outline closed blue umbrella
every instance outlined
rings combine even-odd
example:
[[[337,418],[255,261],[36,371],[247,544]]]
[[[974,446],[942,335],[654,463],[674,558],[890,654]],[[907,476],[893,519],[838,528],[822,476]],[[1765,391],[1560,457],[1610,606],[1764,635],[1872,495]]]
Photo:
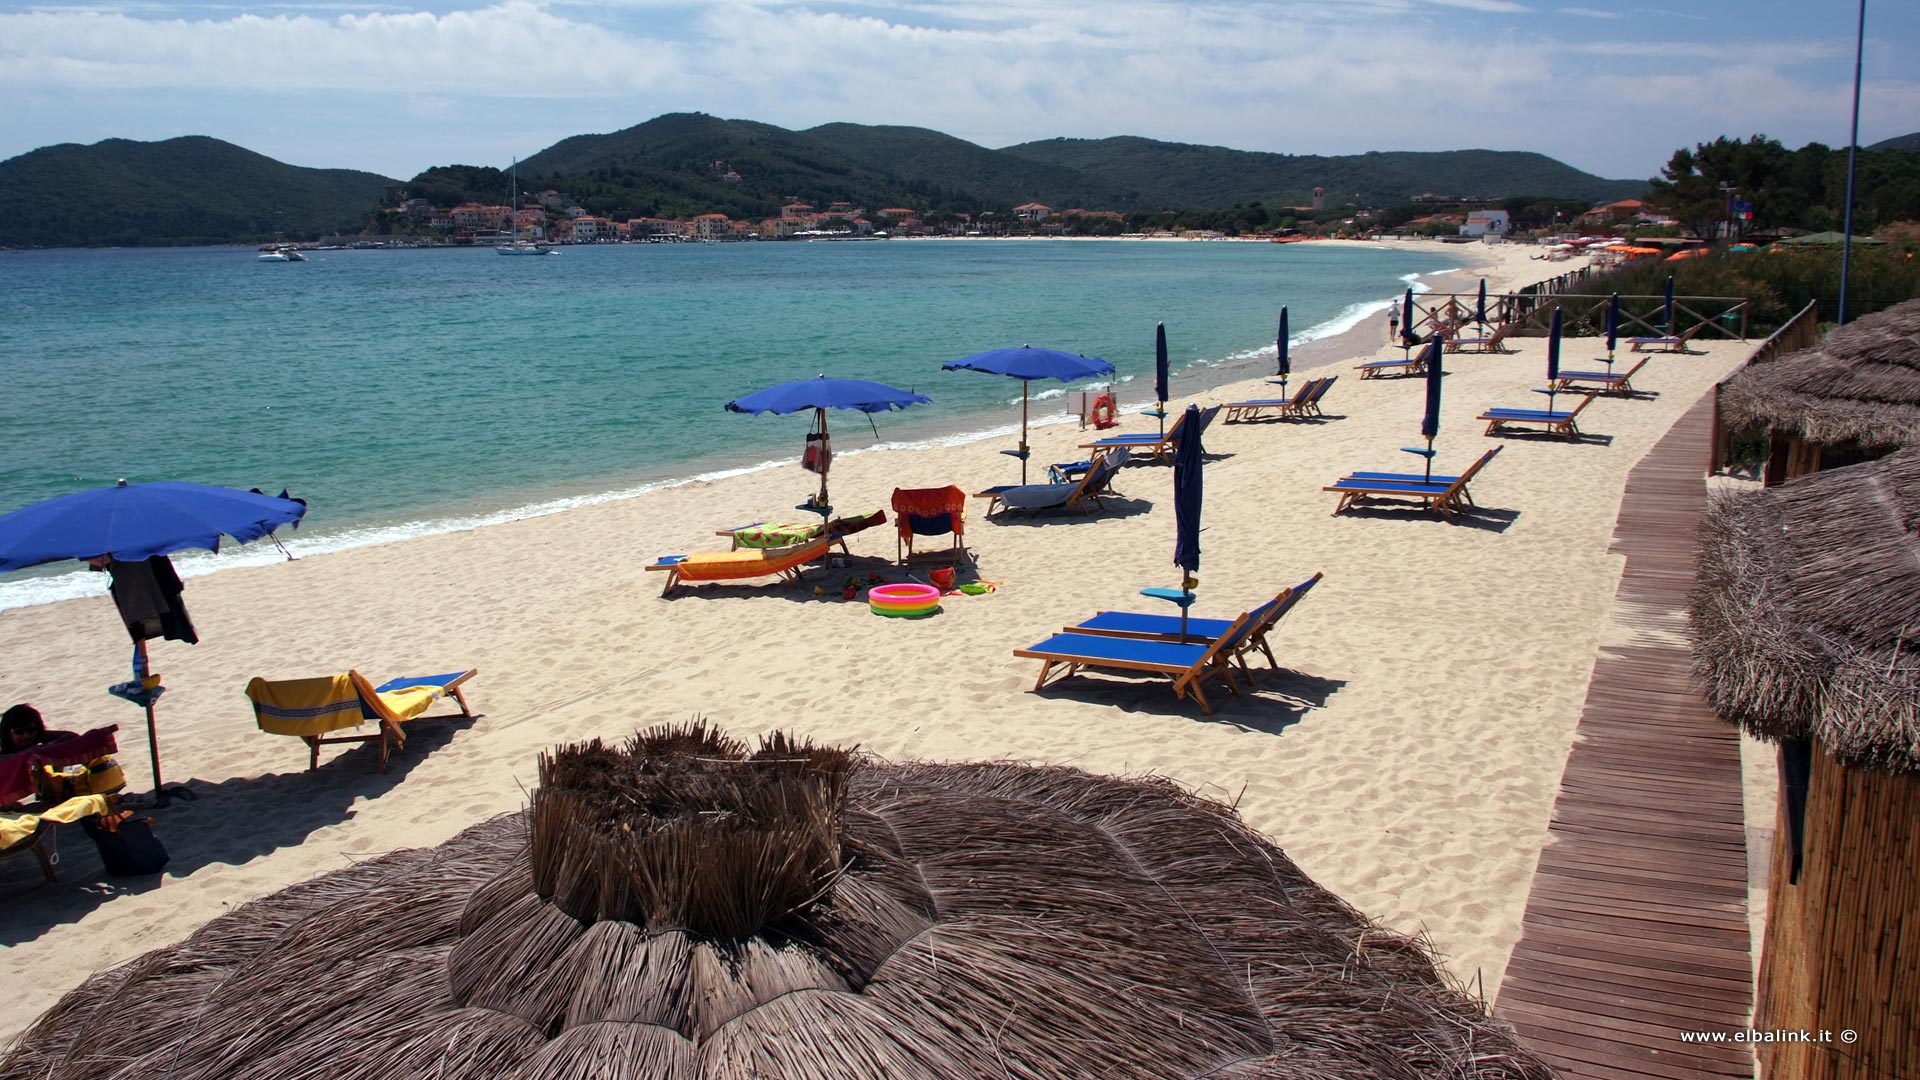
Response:
[[[1606,344],[1607,354],[1606,363],[1610,372],[1617,344],[1620,319],[1619,293],[1615,292],[1610,297],[1606,318]]]
[[[1415,330],[1414,322],[1415,312],[1412,288],[1408,287],[1404,293],[1401,327],[1402,343],[1403,349],[1409,351],[1413,345],[1418,343],[1418,335]]]
[[[972,370],[1018,378],[1023,382],[1021,439],[1018,451],[1002,451],[1022,461],[1022,484],[1026,482],[1029,451],[1027,440],[1029,382],[1035,379],[1052,379],[1070,381],[1115,373],[1115,367],[1101,358],[1090,358],[1057,350],[1024,346],[1017,348],[991,350],[943,364],[943,370]]]
[[[1286,396],[1286,387],[1291,368],[1289,353],[1289,319],[1287,307],[1283,306],[1279,319],[1277,335],[1277,363],[1276,372],[1281,389],[1282,398]]]
[[[1486,310],[1487,291],[1486,281],[1483,277],[1479,282],[1475,316],[1475,322],[1483,328],[1487,325]]]
[[[307,509],[303,501],[220,487],[171,481],[130,484],[123,480],[116,485],[62,496],[29,506],[0,517],[0,571],[14,570],[71,558],[89,560],[104,556],[129,564],[191,548],[218,551],[223,535],[243,543],[269,535],[280,525],[299,523]],[[165,688],[132,683],[115,688],[116,695],[144,706],[156,803],[166,805],[170,796],[162,780],[153,704]],[[149,672],[145,639],[135,636],[134,673],[143,677]]]
[[[1556,306],[1552,315],[1547,352],[1547,380],[1548,410],[1552,410],[1559,377],[1562,329],[1562,309]]]
[[[871,414],[931,402],[926,396],[871,381],[820,377],[774,386],[726,403],[725,409],[736,413],[785,415],[808,409],[815,410],[814,430],[807,436],[810,445],[802,464],[821,476],[819,493],[809,502],[798,507],[825,516],[832,511],[827,489],[831,459],[826,418],[826,409],[849,409]]]
[[[1165,429],[1164,419],[1166,412],[1166,404],[1169,399],[1169,357],[1164,324],[1159,322],[1156,326],[1156,351],[1155,390],[1157,402],[1157,415],[1163,437]]]
[[[1200,564],[1200,545],[1199,538],[1203,497],[1202,477],[1204,456],[1200,412],[1197,405],[1189,405],[1178,443],[1174,451],[1174,495],[1176,530],[1174,563],[1183,569],[1181,585],[1182,638],[1185,638],[1187,613],[1191,598],[1190,583]]]
[[[1425,476],[1431,478],[1431,464],[1434,453],[1433,444],[1440,428],[1440,414],[1442,395],[1444,341],[1441,335],[1436,334],[1430,345],[1426,365],[1425,392],[1425,404],[1421,426],[1421,433],[1427,443],[1424,451],[1416,450],[1425,458]]]

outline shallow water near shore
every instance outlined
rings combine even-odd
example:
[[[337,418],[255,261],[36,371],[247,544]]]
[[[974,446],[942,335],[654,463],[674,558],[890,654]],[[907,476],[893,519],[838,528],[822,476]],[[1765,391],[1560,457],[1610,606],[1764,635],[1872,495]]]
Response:
[[[1006,241],[953,243],[666,245],[570,248],[550,259],[503,259],[484,249],[313,252],[308,263],[257,263],[250,248],[31,252],[0,257],[0,512],[114,480],[183,479],[296,493],[313,504],[308,521],[281,539],[308,554],[499,522],[793,458],[807,419],[726,414],[723,402],[768,385],[821,373],[874,379],[931,395],[935,405],[875,417],[833,416],[838,450],[995,436],[1019,425],[1018,382],[939,369],[941,363],[982,349],[1029,343],[1102,356],[1116,364],[1123,408],[1150,398],[1155,321],[1167,324],[1176,395],[1244,377],[1271,361],[1277,309],[1288,304],[1296,344],[1339,333],[1381,309],[1411,278],[1459,264],[1446,254],[1332,245]],[[98,577],[57,568],[0,582],[0,609],[101,591]],[[1035,421],[1061,419],[1066,385],[1033,384]],[[219,557],[227,567],[281,557],[260,545]],[[183,557],[187,574],[214,568],[207,557]]]

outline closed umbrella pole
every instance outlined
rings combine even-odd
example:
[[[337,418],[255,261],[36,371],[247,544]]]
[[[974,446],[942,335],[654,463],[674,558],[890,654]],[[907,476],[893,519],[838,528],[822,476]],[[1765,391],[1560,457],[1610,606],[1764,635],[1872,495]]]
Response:
[[[1676,330],[1674,319],[1674,276],[1670,274],[1666,279],[1664,291],[1664,329],[1666,334],[1670,336],[1675,334]]]
[[[1203,499],[1202,470],[1204,456],[1199,408],[1190,404],[1174,454],[1174,493],[1176,528],[1175,564],[1182,570],[1178,603],[1181,611],[1181,641],[1187,640],[1188,613],[1192,598],[1191,586],[1200,564],[1199,534]]]
[[[1277,335],[1277,374],[1279,383],[1282,387],[1281,396],[1286,398],[1286,390],[1290,369],[1289,344],[1289,319],[1287,306],[1283,306],[1280,314]]]
[[[1616,350],[1620,320],[1619,294],[1615,292],[1610,296],[1606,319],[1606,345],[1607,353],[1606,362],[1610,373]]]
[[[1486,281],[1483,277],[1479,282],[1476,306],[1476,322],[1484,332],[1487,325],[1486,308],[1487,292]]]
[[[1552,315],[1547,352],[1547,381],[1548,411],[1552,411],[1559,375],[1562,328],[1562,309],[1556,307]]]
[[[1425,462],[1425,479],[1431,480],[1431,465],[1434,454],[1433,445],[1439,431],[1442,394],[1444,340],[1442,335],[1436,334],[1430,345],[1426,364],[1425,403],[1421,428],[1421,433],[1427,442],[1423,455]]]
[[[1164,324],[1160,323],[1156,325],[1156,361],[1155,390],[1157,402],[1156,414],[1160,425],[1160,434],[1164,439],[1166,408],[1169,397],[1169,355]]]
[[[1418,337],[1414,325],[1415,310],[1412,290],[1409,286],[1405,291],[1403,300],[1402,329],[1401,328],[1403,354],[1410,355],[1411,346],[1417,343]]]

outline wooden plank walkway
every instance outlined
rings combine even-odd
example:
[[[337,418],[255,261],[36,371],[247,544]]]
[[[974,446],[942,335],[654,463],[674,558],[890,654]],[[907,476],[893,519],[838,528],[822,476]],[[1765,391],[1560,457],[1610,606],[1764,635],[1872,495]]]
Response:
[[[1706,494],[1700,464],[1712,430],[1711,394],[1692,407],[1630,474],[1611,549],[1627,559],[1612,615],[1616,645],[1604,646],[1596,664],[1515,949],[1498,994],[1495,1012],[1569,1080],[1689,1080],[1754,1076],[1750,1046],[1683,1043],[1681,1031],[1738,1031],[1750,1025],[1753,979],[1746,906],[1747,872],[1738,733],[1711,713],[1690,676],[1685,606],[1694,571],[1694,544]]]

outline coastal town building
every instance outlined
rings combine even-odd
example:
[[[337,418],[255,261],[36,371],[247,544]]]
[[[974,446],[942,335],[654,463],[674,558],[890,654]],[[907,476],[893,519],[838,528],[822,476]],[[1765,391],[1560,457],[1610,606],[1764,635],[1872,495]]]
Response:
[[[1054,211],[1051,207],[1035,202],[1020,205],[1014,208],[1014,214],[1020,221],[1028,223],[1039,223],[1052,216]]]
[[[1474,210],[1467,214],[1465,222],[1460,229],[1460,235],[1472,237],[1497,236],[1504,236],[1509,232],[1511,225],[1509,214],[1504,210]]]

